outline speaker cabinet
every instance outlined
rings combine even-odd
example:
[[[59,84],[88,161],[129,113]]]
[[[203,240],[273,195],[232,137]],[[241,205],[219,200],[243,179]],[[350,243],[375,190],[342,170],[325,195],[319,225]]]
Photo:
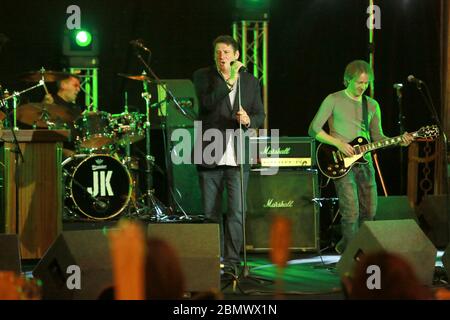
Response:
[[[448,277],[450,278],[450,243],[445,250],[445,251],[442,257],[442,262]]]
[[[421,228],[434,244],[438,248],[445,249],[449,241],[449,216],[448,207],[449,209],[448,198],[446,195],[430,195],[423,198],[422,201],[417,209],[417,213],[420,223]]]
[[[109,244],[107,236],[102,230],[85,230],[81,231],[70,231],[61,233],[45,254],[32,273],[35,278],[40,278],[43,282],[43,299],[97,299],[102,291],[113,284]],[[68,289],[67,284],[67,278],[73,274],[66,269],[72,265],[79,266],[81,273],[81,289]]]
[[[220,245],[219,228],[218,224],[180,224],[171,223],[167,224],[148,224],[148,236],[160,238],[165,240],[171,244],[177,251],[181,261],[181,265],[186,281],[186,288],[188,292],[203,292],[211,289],[220,290]]]
[[[178,204],[174,203],[172,205],[173,208],[178,209],[179,204],[185,212],[191,215],[198,215],[203,214],[201,191],[199,181],[197,169],[195,164],[183,163],[183,159],[185,159],[186,155],[190,158],[193,148],[195,139],[193,127],[185,127],[183,128],[175,128],[167,129],[168,133],[167,137],[170,148],[170,152],[167,161],[170,165],[170,170],[167,171],[171,175],[171,179],[173,190],[173,196],[176,200]],[[178,132],[173,133],[176,130],[181,130]]]
[[[0,234],[0,271],[13,271],[18,274],[21,272],[21,261],[18,236],[15,234]]]
[[[306,251],[317,251],[319,247],[319,208],[312,199],[318,197],[318,175],[317,170],[293,170],[281,169],[274,175],[263,175],[261,171],[251,171],[247,194],[246,236],[247,250],[256,252],[261,251],[268,251],[270,247],[269,239],[272,220],[275,215],[281,215],[290,219],[292,223],[292,237],[291,250]]]
[[[421,282],[426,285],[431,285],[432,283],[435,266],[435,260],[437,251],[433,244],[426,236],[415,221],[411,219],[406,219],[402,220],[376,221],[365,222],[347,247],[340,259],[337,265],[338,272],[341,277],[347,273],[352,275],[358,258],[362,255],[384,250],[385,251],[397,254],[405,258],[412,266]]]

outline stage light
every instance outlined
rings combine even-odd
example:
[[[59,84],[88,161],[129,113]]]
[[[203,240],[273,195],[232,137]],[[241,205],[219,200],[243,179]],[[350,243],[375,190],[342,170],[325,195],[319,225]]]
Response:
[[[245,7],[251,7],[255,8],[262,7],[267,7],[269,2],[268,0],[237,0],[238,5]]]
[[[270,0],[235,0],[235,18],[242,19],[247,20],[245,19],[254,20],[267,20],[269,16],[270,6]]]
[[[86,47],[90,45],[92,41],[92,36],[90,32],[84,30],[80,30],[76,32],[75,39],[76,44],[81,47]]]
[[[95,30],[87,28],[75,30],[65,30],[63,37],[63,46],[62,50],[63,54],[66,58],[64,59],[69,66],[75,66],[94,67],[98,65],[99,47],[99,43],[98,34]]]

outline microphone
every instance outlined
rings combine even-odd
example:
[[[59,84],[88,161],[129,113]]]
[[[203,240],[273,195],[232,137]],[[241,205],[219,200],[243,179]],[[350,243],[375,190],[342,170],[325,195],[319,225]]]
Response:
[[[403,84],[401,83],[395,83],[393,86],[394,89],[398,89],[397,90],[402,88],[403,86]]]
[[[409,75],[407,78],[408,82],[417,84],[418,85],[424,84],[423,83],[423,81],[417,78],[413,75]]]
[[[135,39],[137,40],[132,40],[128,43],[130,44],[136,48],[139,48],[151,54],[150,48],[149,50],[148,48],[144,46],[143,41],[142,39]]]
[[[247,70],[247,68],[243,65],[239,68],[238,72],[239,72],[243,71],[241,72],[246,72]],[[232,61],[230,64],[231,67],[235,62],[236,61]]]

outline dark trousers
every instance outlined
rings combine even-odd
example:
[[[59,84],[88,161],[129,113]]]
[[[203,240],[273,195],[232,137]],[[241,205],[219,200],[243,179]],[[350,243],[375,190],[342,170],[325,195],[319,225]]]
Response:
[[[240,252],[243,246],[243,219],[241,203],[241,176],[239,167],[220,166],[213,169],[199,170],[199,180],[202,193],[202,201],[205,217],[211,222],[218,223],[220,227],[220,232],[221,254],[225,262],[240,263]],[[222,195],[226,190],[227,198],[227,206],[226,215],[224,218],[222,207]],[[249,172],[244,171],[244,197],[247,189]]]

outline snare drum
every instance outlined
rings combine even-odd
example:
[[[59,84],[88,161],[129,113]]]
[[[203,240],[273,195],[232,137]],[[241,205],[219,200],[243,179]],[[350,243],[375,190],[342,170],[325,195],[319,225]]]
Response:
[[[123,145],[131,144],[141,140],[145,138],[145,126],[144,128],[145,120],[145,115],[137,112],[130,113],[124,113],[120,115],[115,119],[114,124],[114,131],[116,136],[116,140],[118,144]]]
[[[62,164],[65,179],[64,183],[65,187],[65,197],[64,201],[66,210],[72,213],[77,213],[96,220],[104,220],[112,218],[120,214],[127,206],[131,198],[132,184],[130,173],[126,167],[118,160],[108,155],[94,155],[78,154],[65,160]]]
[[[77,149],[98,149],[110,145],[114,142],[114,132],[111,126],[111,116],[108,112],[101,111],[97,112],[85,112],[75,123],[76,139]]]

